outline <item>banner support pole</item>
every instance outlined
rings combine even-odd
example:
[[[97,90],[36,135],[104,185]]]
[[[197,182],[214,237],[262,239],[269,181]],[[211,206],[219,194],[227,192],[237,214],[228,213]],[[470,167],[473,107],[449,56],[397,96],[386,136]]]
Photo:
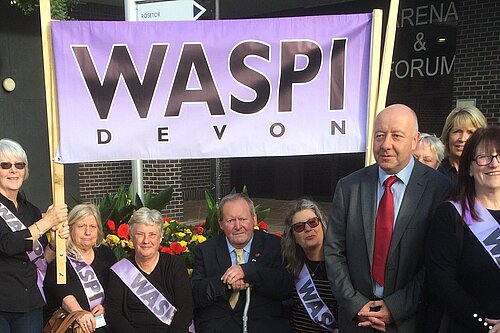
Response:
[[[40,0],[40,13],[43,60],[45,91],[47,114],[50,160],[51,170],[52,186],[53,204],[64,204],[64,165],[55,162],[56,154],[59,142],[59,128],[57,102],[57,98],[54,69],[55,69],[53,52],[52,47],[51,20],[51,15],[50,0]],[[66,240],[59,237],[56,232],[56,278],[57,284],[66,284]],[[59,223],[58,229],[61,229],[63,223]]]

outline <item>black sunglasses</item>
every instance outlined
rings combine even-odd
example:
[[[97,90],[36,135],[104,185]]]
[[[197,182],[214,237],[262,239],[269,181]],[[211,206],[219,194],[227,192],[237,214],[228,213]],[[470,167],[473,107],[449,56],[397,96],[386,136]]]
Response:
[[[0,162],[0,165],[1,169],[7,170],[11,168],[13,164],[16,167],[14,168],[21,170],[25,168],[26,164],[27,163],[21,162],[12,163],[10,162]]]
[[[292,225],[293,230],[298,233],[303,232],[305,228],[305,227],[306,222],[309,226],[309,227],[314,228],[318,226],[320,222],[320,221],[319,217],[313,217],[304,222],[299,222],[295,224]]]

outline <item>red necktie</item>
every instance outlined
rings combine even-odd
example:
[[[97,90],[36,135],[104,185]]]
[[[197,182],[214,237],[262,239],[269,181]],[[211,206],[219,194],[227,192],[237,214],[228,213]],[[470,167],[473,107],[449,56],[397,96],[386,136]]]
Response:
[[[399,179],[395,176],[390,176],[384,183],[384,193],[380,201],[376,218],[375,239],[373,263],[373,270],[372,272],[373,278],[379,285],[384,286],[384,281],[387,258],[392,235],[394,219],[394,201],[391,189],[392,185]]]

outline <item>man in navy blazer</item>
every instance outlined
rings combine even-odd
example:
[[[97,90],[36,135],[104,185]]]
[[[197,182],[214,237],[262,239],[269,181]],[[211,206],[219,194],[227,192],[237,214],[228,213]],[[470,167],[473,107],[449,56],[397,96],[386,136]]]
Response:
[[[283,265],[280,250],[280,238],[274,235],[254,230],[257,220],[253,203],[246,195],[235,193],[224,197],[219,204],[220,227],[223,233],[201,244],[194,249],[195,261],[192,278],[193,294],[195,306],[195,324],[197,333],[205,333],[209,332],[226,333],[242,332],[243,324],[242,316],[246,298],[246,289],[251,288],[250,305],[248,315],[248,332],[291,332],[287,302],[290,298],[293,287],[293,279]],[[244,264],[237,264],[235,249],[243,249]],[[230,304],[229,300],[234,291],[239,292],[239,297],[234,308]]]
[[[390,332],[418,333],[422,332],[420,325],[424,276],[424,243],[430,220],[436,206],[448,197],[451,187],[449,180],[441,174],[414,159],[412,153],[420,137],[417,118],[413,110],[404,105],[396,104],[388,107],[379,113],[374,122],[374,133],[373,152],[377,163],[357,171],[339,181],[336,187],[327,232],[324,251],[329,280],[339,305],[339,328],[342,333],[383,331]],[[382,276],[383,286],[373,279],[375,232],[375,225],[378,206],[384,192],[384,181],[394,174],[397,178],[391,189],[394,197],[394,217],[386,264]]]

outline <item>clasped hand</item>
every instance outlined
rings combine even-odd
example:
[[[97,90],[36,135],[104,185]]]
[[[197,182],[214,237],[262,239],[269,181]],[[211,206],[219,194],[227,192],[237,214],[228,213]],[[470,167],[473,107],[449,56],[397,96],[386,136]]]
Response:
[[[236,291],[246,290],[250,285],[244,281],[245,274],[240,264],[230,266],[222,276],[221,280],[224,284],[228,284],[231,288]]]
[[[386,330],[386,326],[392,322],[392,316],[390,311],[383,300],[379,300],[377,301],[370,301],[364,305],[358,313],[358,319],[359,321],[358,326],[363,327],[370,327],[377,330],[385,332]],[[370,307],[380,307],[380,310],[376,311],[370,310]]]

